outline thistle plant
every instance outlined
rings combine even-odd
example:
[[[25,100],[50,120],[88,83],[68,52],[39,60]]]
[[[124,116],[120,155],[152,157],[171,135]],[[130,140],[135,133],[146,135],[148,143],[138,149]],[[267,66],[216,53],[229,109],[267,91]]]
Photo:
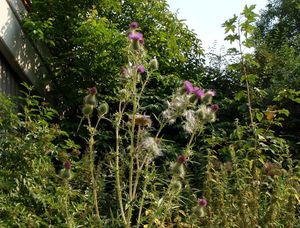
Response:
[[[154,125],[151,114],[143,112],[145,109],[142,105],[141,101],[148,82],[150,81],[154,71],[158,70],[158,62],[155,57],[148,59],[144,45],[144,36],[139,30],[138,23],[134,22],[130,24],[128,35],[128,46],[127,50],[128,58],[128,64],[121,69],[121,78],[123,85],[119,92],[120,100],[118,107],[118,111],[114,115],[115,139],[116,139],[114,168],[116,181],[115,183],[119,208],[121,217],[125,226],[129,227],[136,223],[138,228],[145,219],[143,215],[147,210],[144,209],[147,197],[152,194],[148,190],[152,182],[159,181],[159,174],[155,172],[155,157],[164,156],[161,133],[166,125],[172,124],[178,119],[183,120],[183,129],[190,138],[187,143],[186,148],[178,157],[176,162],[171,165],[172,177],[165,192],[156,198],[159,202],[155,207],[160,211],[168,208],[177,199],[177,204],[182,187],[182,181],[185,177],[185,164],[192,154],[192,148],[194,141],[199,134],[203,131],[205,124],[216,121],[216,113],[218,109],[218,105],[212,103],[212,98],[217,94],[212,90],[205,90],[194,86],[188,81],[184,82],[182,88],[177,89],[170,100],[166,102],[168,108],[156,119],[158,123]],[[163,217],[160,217],[162,225],[169,214],[166,210]],[[138,216],[134,219],[132,217],[136,207],[138,208]],[[148,224],[151,225],[151,216],[147,216]],[[155,178],[150,180],[149,175]]]

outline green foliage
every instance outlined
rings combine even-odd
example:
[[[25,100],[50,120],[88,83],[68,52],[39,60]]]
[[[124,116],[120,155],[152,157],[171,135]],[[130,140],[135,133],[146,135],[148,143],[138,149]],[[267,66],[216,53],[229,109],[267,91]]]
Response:
[[[44,82],[51,85],[51,93],[59,112],[53,109],[38,96],[34,95],[31,86],[25,85],[27,91],[20,100],[22,109],[9,99],[0,94],[0,226],[7,227],[143,227],[296,227],[299,223],[300,185],[298,160],[294,156],[300,139],[297,130],[299,108],[298,73],[299,64],[298,37],[295,33],[299,6],[292,0],[273,0],[255,27],[257,15],[253,12],[254,6],[246,6],[241,14],[226,21],[224,25],[227,40],[236,45],[221,55],[210,54],[210,65],[204,69],[200,42],[175,15],[171,14],[165,1],[136,0],[124,1],[75,1],[50,0],[46,2],[32,1],[32,11],[24,22],[24,26],[32,37],[49,45],[52,57],[48,60],[52,73]],[[182,79],[190,79],[194,85],[217,89],[217,100],[221,108],[211,102],[215,91],[199,89],[186,80],[182,86]],[[138,21],[142,27],[126,28],[131,21]],[[294,20],[289,26],[285,19]],[[58,122],[69,132],[61,130]],[[278,34],[288,39],[278,39]],[[145,39],[141,39],[141,29]]]

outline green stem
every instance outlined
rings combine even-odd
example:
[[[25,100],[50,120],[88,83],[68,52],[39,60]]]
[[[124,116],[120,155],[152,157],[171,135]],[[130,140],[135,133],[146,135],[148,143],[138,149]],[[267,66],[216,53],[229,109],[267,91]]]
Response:
[[[247,98],[247,103],[249,114],[250,121],[251,127],[254,127],[253,123],[254,123],[253,119],[252,108],[251,98],[249,82],[247,76],[247,68],[245,63],[244,54],[243,54],[241,38],[238,39],[239,50],[240,52],[242,65],[243,69],[243,73],[246,78],[245,83],[246,81]],[[241,37],[241,33],[240,29],[238,29],[239,37]]]
[[[120,136],[119,134],[121,121],[123,112],[121,109],[121,103],[120,101],[119,108],[119,113],[120,115],[118,121],[116,125],[116,133],[115,131],[116,137],[116,188],[118,200],[119,205],[121,212],[122,217],[125,224],[127,223],[122,200],[122,195],[120,181],[120,169],[119,165],[120,155]]]
[[[100,214],[98,204],[97,198],[98,200],[97,191],[97,185],[96,180],[94,174],[94,140],[95,130],[96,129],[92,128],[90,119],[88,116],[88,121],[90,134],[89,147],[89,153],[90,159],[89,163],[90,169],[91,178],[93,193],[93,198],[95,210],[96,214],[95,215],[97,220],[99,221],[100,219]]]
[[[148,175],[148,166],[146,166],[145,171],[146,177],[145,175],[145,180],[143,188],[142,196],[139,208],[138,218],[137,223],[137,227],[139,227],[141,221],[139,220],[141,220],[141,216],[144,203],[146,189],[148,185],[149,181],[149,179],[147,175]]]
[[[66,180],[64,180],[66,193],[65,198],[65,210],[67,222],[68,227],[71,228],[73,227],[73,221],[71,217],[70,216],[69,211],[68,207],[69,209],[69,188],[68,181]]]

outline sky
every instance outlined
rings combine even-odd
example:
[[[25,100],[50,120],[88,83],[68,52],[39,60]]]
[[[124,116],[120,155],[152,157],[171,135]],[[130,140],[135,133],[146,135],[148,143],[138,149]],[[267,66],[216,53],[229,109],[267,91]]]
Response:
[[[223,45],[226,47],[230,44],[224,40],[224,30],[221,26],[226,20],[232,18],[233,14],[239,15],[243,9],[246,4],[249,6],[255,4],[256,6],[255,12],[258,13],[264,8],[268,1],[266,0],[167,0],[168,3],[172,12],[178,12],[178,18],[187,20],[183,23],[186,23],[190,29],[194,31],[202,41],[202,45],[204,50],[208,51],[208,48],[212,46],[215,40],[217,43],[217,48],[219,48]]]

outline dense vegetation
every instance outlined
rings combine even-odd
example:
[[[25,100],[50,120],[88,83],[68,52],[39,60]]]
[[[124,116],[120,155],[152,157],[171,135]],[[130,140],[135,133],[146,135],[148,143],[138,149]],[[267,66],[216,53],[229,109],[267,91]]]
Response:
[[[169,10],[165,0],[91,1],[50,0],[46,2],[33,0],[31,11],[24,22],[24,27],[32,39],[48,45],[51,55],[47,61],[52,73],[38,85],[46,90],[43,95],[50,103],[44,102],[42,97],[35,95],[34,88],[24,83],[24,95],[16,100],[0,95],[0,225],[4,227],[235,227],[296,227],[300,222],[299,118],[300,108],[300,51],[299,23],[300,7],[296,0],[271,0],[259,18],[253,11],[255,6],[245,6],[244,11],[223,23],[227,40],[233,46],[221,56],[212,52],[205,55],[201,48],[201,41]],[[204,57],[209,60],[205,65]]]

